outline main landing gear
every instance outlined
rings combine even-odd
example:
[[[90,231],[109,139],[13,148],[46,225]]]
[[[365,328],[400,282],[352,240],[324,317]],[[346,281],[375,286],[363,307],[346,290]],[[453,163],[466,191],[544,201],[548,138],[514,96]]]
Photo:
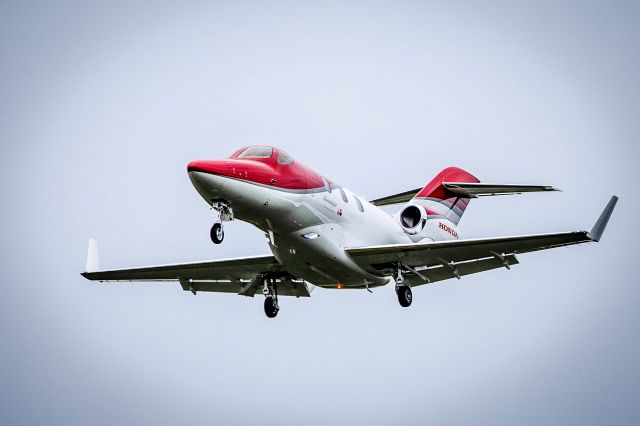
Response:
[[[399,262],[396,268],[396,277],[395,275],[396,286],[395,288],[397,295],[399,303],[402,307],[409,307],[412,302],[412,292],[410,286],[403,285],[404,281],[404,278],[402,274],[402,267]]]
[[[233,211],[229,205],[225,202],[221,201],[212,202],[212,208],[216,210],[219,216],[219,221],[215,223],[212,227],[210,231],[210,235],[211,239],[214,244],[220,244],[224,239],[224,231],[222,223],[226,221],[231,221],[234,217]]]
[[[267,296],[265,299],[264,304],[264,309],[265,313],[268,318],[274,318],[277,316],[279,309],[277,299],[271,296]]]
[[[274,279],[269,285],[269,281],[266,278],[264,281],[263,294],[265,295],[264,308],[265,313],[268,318],[275,318],[279,311],[278,299],[277,290],[277,285]]]
[[[400,305],[403,307],[408,307],[411,305],[412,299],[412,292],[410,287],[406,286],[397,286],[396,291]]]

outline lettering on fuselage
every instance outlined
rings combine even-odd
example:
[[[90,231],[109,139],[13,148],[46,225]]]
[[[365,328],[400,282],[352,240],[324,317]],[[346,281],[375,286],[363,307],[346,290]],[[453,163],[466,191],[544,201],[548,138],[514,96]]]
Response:
[[[451,235],[457,239],[458,239],[458,233],[442,222],[439,222],[439,228],[443,230]]]
[[[336,213],[338,216],[342,216],[342,209],[338,208],[336,211],[337,203],[337,202],[329,198],[325,195],[323,198],[324,204],[325,202],[324,207],[329,210]]]
[[[330,199],[325,196],[327,195],[323,196],[323,201],[329,204],[334,208],[337,206],[337,203],[333,200]]]

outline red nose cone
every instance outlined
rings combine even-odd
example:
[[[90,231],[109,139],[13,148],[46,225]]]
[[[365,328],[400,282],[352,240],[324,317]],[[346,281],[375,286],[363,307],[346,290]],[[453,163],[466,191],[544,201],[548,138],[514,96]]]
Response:
[[[189,172],[203,172],[216,174],[225,175],[228,170],[228,161],[222,160],[197,160],[189,163],[187,168]]]

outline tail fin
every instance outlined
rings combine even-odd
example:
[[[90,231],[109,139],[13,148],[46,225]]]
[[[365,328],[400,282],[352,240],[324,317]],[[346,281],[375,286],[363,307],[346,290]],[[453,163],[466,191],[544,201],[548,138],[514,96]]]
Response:
[[[445,182],[460,182],[479,183],[480,181],[474,176],[462,169],[455,167],[448,167],[439,173],[421,190],[416,194],[412,200],[413,204],[420,204],[426,208],[428,214],[441,215],[445,217],[455,224],[458,224],[470,200],[470,198],[457,194],[446,188],[442,183]]]

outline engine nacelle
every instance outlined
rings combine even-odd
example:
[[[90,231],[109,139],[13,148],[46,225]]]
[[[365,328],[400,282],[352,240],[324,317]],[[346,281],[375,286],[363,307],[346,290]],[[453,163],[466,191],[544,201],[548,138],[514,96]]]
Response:
[[[410,204],[403,209],[399,214],[398,219],[402,227],[407,234],[414,235],[420,233],[423,229],[427,219],[427,213],[423,207],[418,205]]]
[[[426,241],[443,241],[456,239],[460,238],[459,232],[456,225],[439,214],[432,212],[430,218],[425,207],[418,204],[411,203],[406,206],[399,212],[394,217],[400,225],[403,230],[410,238],[413,242]]]

